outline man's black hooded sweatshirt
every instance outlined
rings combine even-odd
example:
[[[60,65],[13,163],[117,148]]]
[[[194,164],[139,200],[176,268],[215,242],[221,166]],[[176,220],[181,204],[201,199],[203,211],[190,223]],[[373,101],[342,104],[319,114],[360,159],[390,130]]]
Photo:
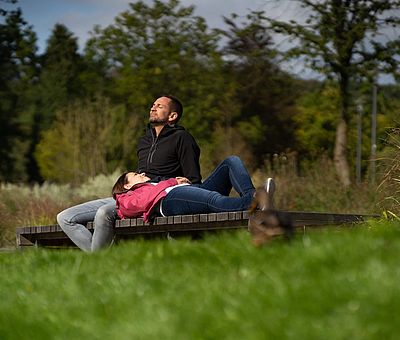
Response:
[[[188,178],[193,184],[201,182],[200,166],[199,161],[200,153],[200,149],[192,135],[182,127],[177,125],[165,125],[157,138],[154,128],[149,128],[144,136],[140,138],[137,149],[138,163],[138,171],[143,172],[154,181],[159,181],[167,178],[171,178],[180,176]]]

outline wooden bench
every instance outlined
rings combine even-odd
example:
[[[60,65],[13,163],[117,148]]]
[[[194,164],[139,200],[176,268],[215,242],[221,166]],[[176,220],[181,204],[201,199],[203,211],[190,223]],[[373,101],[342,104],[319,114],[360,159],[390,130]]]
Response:
[[[230,212],[162,217],[156,218],[153,224],[145,223],[142,218],[119,220],[116,221],[115,230],[115,240],[129,239],[137,237],[151,237],[163,235],[169,235],[173,236],[182,235],[198,235],[205,232],[238,229],[247,229],[248,217],[248,211],[241,211],[237,212]],[[74,247],[74,245],[62,230],[59,225],[55,225],[19,227],[16,230],[16,241],[17,247],[34,246],[57,247]],[[289,214],[295,228],[303,228],[307,227],[337,225],[361,222],[371,218],[378,218],[380,215],[342,214],[310,212],[304,212],[282,211],[283,214]],[[86,227],[93,232],[94,227],[92,222],[89,222]]]

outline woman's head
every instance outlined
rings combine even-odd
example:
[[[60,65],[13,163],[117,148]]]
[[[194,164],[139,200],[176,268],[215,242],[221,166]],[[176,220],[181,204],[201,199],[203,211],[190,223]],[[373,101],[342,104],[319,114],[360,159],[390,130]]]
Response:
[[[117,194],[119,194],[127,191],[133,186],[139,183],[143,183],[148,181],[151,179],[144,174],[146,173],[126,172],[125,172],[118,178],[113,187],[112,192],[113,198]]]

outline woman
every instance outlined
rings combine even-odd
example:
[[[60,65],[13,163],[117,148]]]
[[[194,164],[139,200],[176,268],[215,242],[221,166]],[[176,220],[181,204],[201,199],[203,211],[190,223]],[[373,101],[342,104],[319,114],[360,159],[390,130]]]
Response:
[[[247,185],[243,185],[236,189],[241,197],[230,197],[215,191],[208,190],[197,185],[191,185],[189,179],[182,177],[171,178],[157,183],[151,183],[149,178],[144,173],[126,172],[119,177],[113,187],[112,194],[116,201],[117,209],[117,213],[120,218],[126,218],[143,217],[146,222],[150,221],[157,216],[164,216],[205,213],[247,210],[250,205],[254,195],[255,190],[248,175],[242,183],[247,182]],[[239,176],[244,176],[242,172]]]

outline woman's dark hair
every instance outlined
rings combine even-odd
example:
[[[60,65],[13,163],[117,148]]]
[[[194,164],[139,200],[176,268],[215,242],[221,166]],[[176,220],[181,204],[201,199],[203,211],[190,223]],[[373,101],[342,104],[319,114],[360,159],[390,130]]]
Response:
[[[171,100],[171,104],[170,104],[172,113],[173,112],[177,112],[178,117],[177,118],[175,121],[176,124],[179,121],[183,114],[183,106],[179,99],[177,97],[170,95],[163,95],[160,97],[165,97],[170,99]]]
[[[115,200],[117,194],[119,194],[123,193],[127,191],[124,187],[125,183],[126,185],[128,181],[128,176],[126,175],[130,172],[126,171],[128,172],[125,172],[121,175],[120,176],[115,183],[112,189],[112,195]]]

